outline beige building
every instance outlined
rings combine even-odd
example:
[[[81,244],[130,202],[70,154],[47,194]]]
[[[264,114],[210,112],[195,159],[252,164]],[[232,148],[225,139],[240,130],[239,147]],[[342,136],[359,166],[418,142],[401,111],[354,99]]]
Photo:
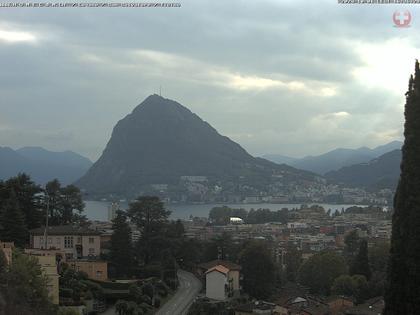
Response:
[[[14,246],[14,242],[4,242],[0,241],[0,250],[2,250],[4,254],[8,265],[10,265],[12,262],[12,253]]]
[[[91,279],[101,281],[106,281],[108,280],[107,276],[108,272],[107,267],[107,262],[105,261],[100,261],[80,260],[69,260],[67,263],[72,269],[83,272],[87,274],[89,279]]]
[[[45,234],[45,228],[43,227],[36,229],[30,230],[31,242],[31,249],[40,249],[59,250],[64,252],[66,260],[70,259],[91,258],[99,257],[101,250],[100,232],[86,228],[69,225],[64,226],[50,226]]]
[[[59,275],[57,271],[57,265],[56,261],[55,256],[43,256],[29,255],[32,257],[36,258],[44,274],[48,279],[47,288],[50,296],[54,304],[59,304]]]

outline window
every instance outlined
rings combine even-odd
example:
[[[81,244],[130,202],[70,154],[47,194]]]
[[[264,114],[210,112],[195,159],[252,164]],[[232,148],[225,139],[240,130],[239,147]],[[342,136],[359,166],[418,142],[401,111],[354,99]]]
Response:
[[[89,248],[89,255],[94,255],[95,253],[95,252],[94,248]]]
[[[89,237],[89,242],[90,244],[94,243],[94,238],[93,237]]]
[[[64,248],[73,248],[73,237],[71,236],[65,236],[64,239]]]
[[[40,237],[40,246],[42,247],[44,244],[44,237]]]
[[[56,238],[56,243],[57,245],[61,245],[61,238],[59,237]]]
[[[96,276],[97,278],[101,278],[102,275],[102,271],[96,271]]]
[[[49,237],[48,239],[48,243],[51,244],[52,244],[52,237]]]
[[[80,236],[78,237],[77,238],[77,243],[80,244],[82,243],[82,237]]]

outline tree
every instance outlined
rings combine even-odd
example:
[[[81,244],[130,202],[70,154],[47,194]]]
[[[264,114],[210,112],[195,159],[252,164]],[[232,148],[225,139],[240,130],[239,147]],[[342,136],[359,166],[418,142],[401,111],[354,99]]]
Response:
[[[44,208],[46,208],[48,203],[50,222],[53,225],[65,225],[80,221],[84,219],[81,215],[85,206],[82,199],[82,195],[79,189],[73,185],[62,187],[60,182],[56,179],[47,183],[45,189],[47,200],[45,201]]]
[[[299,269],[302,262],[302,253],[298,249],[296,246],[289,246],[285,255],[286,273],[286,277],[288,281],[290,281],[295,282],[297,278]]]
[[[418,314],[418,306],[420,302],[420,236],[418,229],[420,222],[420,128],[420,70],[419,63],[416,59],[415,68],[415,75],[410,77],[408,90],[406,94],[405,117],[405,128],[404,133],[405,139],[402,151],[401,174],[394,200],[394,208],[391,244],[391,253],[388,272],[388,286],[385,296],[385,315],[392,315],[403,314],[407,315]]]
[[[17,247],[23,247],[27,243],[27,239],[28,233],[24,219],[24,216],[18,203],[15,192],[12,190],[10,193],[9,198],[4,202],[0,211],[0,239],[4,241],[14,242]]]
[[[351,232],[346,235],[344,240],[345,246],[345,254],[350,264],[358,252],[360,244],[360,238],[357,231],[356,230],[352,230]]]
[[[361,275],[356,275],[352,276],[346,275],[341,275],[335,279],[331,288],[331,293],[338,295],[342,295],[355,298],[356,303],[363,303],[365,299],[369,297],[368,283],[365,277]]]
[[[258,299],[265,299],[273,293],[276,277],[276,269],[269,249],[261,242],[254,241],[247,244],[240,255],[240,263],[242,267],[242,273],[244,277],[243,284],[245,292]]]
[[[327,251],[315,254],[302,264],[299,270],[298,279],[301,283],[309,287],[312,293],[327,295],[329,295],[331,286],[332,286],[334,280],[339,276],[347,273],[347,267],[343,258],[332,252]]]
[[[334,280],[334,281],[331,288],[331,293],[335,295],[343,295],[349,297],[353,296],[355,291],[355,283],[353,278],[349,275],[342,275],[338,277]]]
[[[0,207],[3,202],[9,198],[12,191],[13,191],[24,215],[26,225],[28,229],[38,228],[41,225],[44,215],[39,194],[42,190],[40,186],[35,184],[30,178],[31,177],[24,173],[20,173],[15,177],[13,177],[4,182],[0,187]]]
[[[357,255],[353,261],[351,266],[350,269],[350,274],[353,275],[361,275],[365,276],[367,280],[369,280],[371,276],[371,272],[369,263],[367,242],[366,240],[362,240],[361,242],[360,240],[360,246],[359,251]]]
[[[142,255],[145,264],[147,264],[154,258],[159,255],[159,249],[152,243],[161,243],[161,232],[168,220],[168,218],[171,212],[165,209],[164,204],[160,201],[158,197],[150,196],[138,197],[137,200],[129,205],[128,215],[141,231],[141,237],[138,248]]]
[[[126,277],[130,275],[132,267],[133,253],[131,239],[131,229],[127,221],[127,217],[125,212],[118,210],[115,219],[112,220],[113,224],[112,229],[113,229],[113,233],[111,237],[110,256],[110,261],[115,269],[115,276],[120,277]]]
[[[48,280],[43,274],[37,260],[33,257],[22,254],[14,250],[13,255],[12,263],[9,269],[0,279],[0,296],[3,296],[6,303],[5,307],[5,314],[45,315],[56,314],[56,310],[48,296],[47,286]]]
[[[115,305],[115,308],[118,314],[121,315],[125,315],[127,311],[128,305],[127,301],[123,300],[118,300]]]

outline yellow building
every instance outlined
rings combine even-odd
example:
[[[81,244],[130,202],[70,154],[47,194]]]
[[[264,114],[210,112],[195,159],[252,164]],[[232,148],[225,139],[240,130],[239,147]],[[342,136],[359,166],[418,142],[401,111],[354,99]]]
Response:
[[[4,242],[0,241],[0,250],[2,250],[4,254],[8,265],[10,265],[12,261],[12,251],[14,247],[14,243],[12,242]]]
[[[67,262],[70,267],[75,270],[83,272],[87,274],[89,279],[101,281],[105,281],[108,279],[107,276],[108,273],[107,268],[107,263],[106,261],[88,260],[80,259],[78,260],[68,260]]]
[[[44,274],[48,279],[47,289],[52,300],[53,304],[59,304],[59,275],[57,271],[57,267],[56,260],[55,256],[43,256],[29,255],[32,257],[36,258]]]

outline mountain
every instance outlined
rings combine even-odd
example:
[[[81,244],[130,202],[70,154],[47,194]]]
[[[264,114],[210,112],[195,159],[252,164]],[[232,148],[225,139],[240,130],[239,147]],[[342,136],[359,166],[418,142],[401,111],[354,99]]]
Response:
[[[401,149],[403,143],[399,141],[394,141],[387,144],[371,149],[366,147],[362,147],[357,149],[351,149],[339,148],[318,156],[309,156],[299,159],[289,160],[288,164],[286,160],[278,159],[272,155],[264,156],[268,159],[274,162],[281,161],[296,168],[313,172],[322,175],[334,170],[338,170],[343,167],[361,163],[365,163],[395,149]]]
[[[262,156],[262,158],[263,158],[278,164],[284,164],[291,165],[300,159],[296,158],[295,158],[279,154],[267,154]]]
[[[384,154],[379,157],[368,162],[345,167],[341,168],[340,170],[328,172],[325,176],[328,180],[338,183],[343,183],[348,186],[363,187],[371,189],[377,189],[386,188],[395,189],[400,175],[401,151],[398,149]]]
[[[230,185],[233,193],[239,184],[248,187],[251,192],[258,185],[262,187],[269,184],[272,179],[281,177],[283,181],[304,180],[316,180],[316,175],[308,172],[298,170],[286,165],[278,165],[264,159],[251,156],[238,144],[226,137],[221,135],[210,125],[188,109],[177,102],[156,95],[152,95],[147,98],[128,115],[117,123],[113,130],[111,137],[100,158],[76,184],[81,188],[92,194],[118,194],[128,196],[135,196],[147,190],[149,186],[158,184],[169,186],[170,190],[179,190],[181,176],[205,176],[211,184],[226,187]]]
[[[55,178],[59,179],[64,184],[68,184],[72,183],[85,173],[93,163],[90,160],[72,151],[56,152],[49,151],[40,147],[26,147],[16,150],[6,147],[0,147],[0,179],[7,179],[18,174],[20,172],[24,172],[30,175],[36,183],[43,184]]]

